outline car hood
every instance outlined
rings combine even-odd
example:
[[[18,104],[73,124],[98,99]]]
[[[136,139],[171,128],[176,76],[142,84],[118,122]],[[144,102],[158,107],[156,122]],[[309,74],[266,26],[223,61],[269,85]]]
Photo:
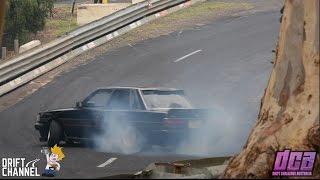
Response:
[[[42,113],[46,113],[55,112],[68,111],[72,110],[76,110],[76,108],[60,108],[62,109],[57,109],[49,110],[41,112]]]

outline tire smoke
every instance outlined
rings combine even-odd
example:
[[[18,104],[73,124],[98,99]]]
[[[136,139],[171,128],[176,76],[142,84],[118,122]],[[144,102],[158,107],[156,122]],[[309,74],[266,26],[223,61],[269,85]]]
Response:
[[[141,151],[145,143],[144,138],[131,123],[123,119],[126,119],[121,117],[121,115],[110,114],[109,116],[105,116],[102,123],[101,127],[103,127],[102,133],[100,133],[93,138],[95,147],[99,151],[116,153],[127,154],[131,154],[136,153]]]

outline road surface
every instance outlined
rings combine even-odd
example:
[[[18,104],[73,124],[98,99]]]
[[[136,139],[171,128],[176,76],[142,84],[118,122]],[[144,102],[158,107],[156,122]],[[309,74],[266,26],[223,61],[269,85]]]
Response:
[[[190,30],[181,31],[117,49],[100,56],[96,60],[65,73],[53,81],[12,107],[0,112],[0,157],[25,157],[29,160],[40,158],[40,162],[36,164],[41,172],[45,166],[44,155],[40,153],[41,146],[45,144],[38,141],[38,135],[34,128],[35,119],[38,112],[49,109],[74,106],[76,101],[81,99],[96,87],[121,85],[128,86],[160,86],[180,88],[185,89],[192,102],[199,107],[218,107],[224,109],[232,119],[232,127],[225,129],[225,141],[231,146],[221,147],[211,155],[217,156],[228,155],[239,152],[257,116],[261,98],[272,68],[271,62],[274,56],[272,52],[276,45],[279,26],[279,11],[268,11],[256,13],[252,15],[220,19],[210,24]],[[90,148],[78,147],[64,147],[66,158],[61,162],[62,166],[58,176],[62,178],[91,178],[138,171],[150,163],[156,161],[166,162],[181,159],[192,158],[188,155],[141,153],[129,155],[115,154],[104,152],[98,152]],[[228,135],[231,130],[233,135]]]

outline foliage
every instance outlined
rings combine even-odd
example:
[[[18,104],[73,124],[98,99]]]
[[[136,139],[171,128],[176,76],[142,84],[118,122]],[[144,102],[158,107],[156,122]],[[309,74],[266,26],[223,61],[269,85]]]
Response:
[[[44,28],[46,20],[50,15],[52,11],[54,3],[53,0],[10,0],[7,8],[5,26],[4,38],[4,42],[7,47],[12,48],[14,39],[19,39],[20,43],[24,43],[30,40],[30,35],[36,33]]]

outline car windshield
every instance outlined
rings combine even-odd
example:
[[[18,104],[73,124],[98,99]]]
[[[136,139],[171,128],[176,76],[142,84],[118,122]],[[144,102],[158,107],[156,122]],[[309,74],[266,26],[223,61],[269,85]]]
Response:
[[[179,90],[172,91],[154,90],[144,90],[142,91],[143,97],[148,108],[152,109],[163,108],[190,108],[192,107],[185,97],[183,91]]]

